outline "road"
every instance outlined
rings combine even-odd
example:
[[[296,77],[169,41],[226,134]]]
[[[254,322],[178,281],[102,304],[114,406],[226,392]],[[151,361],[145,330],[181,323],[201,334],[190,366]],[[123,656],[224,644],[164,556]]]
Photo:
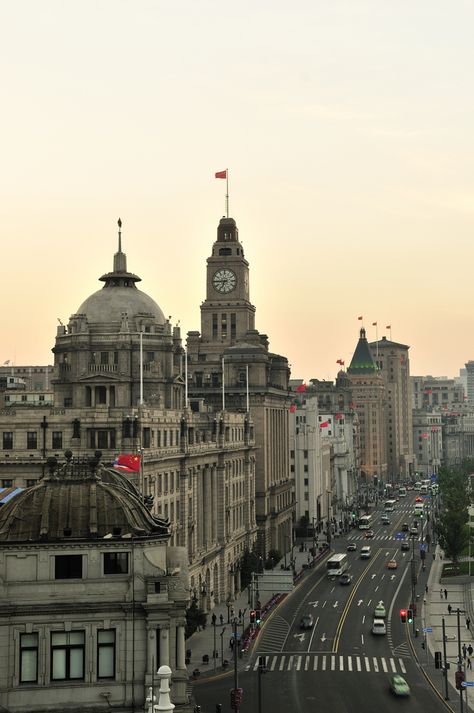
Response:
[[[353,530],[346,539],[333,540],[333,551],[345,552],[348,541],[355,540],[359,550],[348,553],[353,583],[346,587],[328,579],[324,567],[311,573],[278,608],[264,626],[244,673],[239,674],[239,684],[244,690],[244,700],[241,710],[250,713],[290,711],[305,713],[311,709],[344,713],[399,710],[401,704],[406,711],[435,713],[446,709],[443,701],[427,682],[413,658],[407,638],[407,624],[401,624],[399,610],[406,607],[411,598],[411,552],[401,552],[399,540],[402,522],[413,522],[413,497],[399,501],[396,511],[390,514],[391,524],[386,527],[380,523],[381,510],[375,511],[373,521],[374,539],[364,540],[364,531]],[[230,710],[229,693],[233,679],[227,678],[195,687],[195,696],[204,713],[214,712],[216,703],[223,703],[223,712]],[[389,676],[399,672],[411,687],[411,696],[405,700],[396,699],[388,690]],[[371,634],[374,607],[382,599],[387,612],[387,636],[375,636]],[[422,563],[419,558],[419,540],[410,540],[416,555],[416,569],[420,588],[428,573],[422,571]],[[258,656],[266,656],[267,671],[261,678],[261,712],[259,707],[258,686]],[[310,612],[316,621],[312,630],[300,631],[300,618]],[[359,551],[362,544],[371,544],[372,559],[361,561]],[[396,570],[387,570],[387,560],[395,558],[398,565]]]

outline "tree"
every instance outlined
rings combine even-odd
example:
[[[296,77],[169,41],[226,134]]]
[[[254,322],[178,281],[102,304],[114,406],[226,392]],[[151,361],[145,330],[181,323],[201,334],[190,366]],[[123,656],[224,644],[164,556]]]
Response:
[[[241,589],[244,589],[250,584],[252,576],[252,572],[258,572],[261,558],[257,554],[255,551],[250,552],[247,548],[242,556],[241,567]]]
[[[273,568],[282,558],[282,554],[278,551],[279,550],[273,549],[269,551],[267,559],[265,563],[265,569],[273,569]]]
[[[459,510],[452,510],[446,511],[440,516],[437,526],[437,530],[439,541],[447,557],[452,560],[454,566],[457,568],[459,563],[459,557],[467,545],[469,537],[469,529],[467,523],[468,517],[467,510],[465,507],[465,511]]]
[[[193,597],[189,607],[186,612],[185,639],[189,638],[199,627],[205,628],[207,621],[207,614],[198,606],[196,597]]]

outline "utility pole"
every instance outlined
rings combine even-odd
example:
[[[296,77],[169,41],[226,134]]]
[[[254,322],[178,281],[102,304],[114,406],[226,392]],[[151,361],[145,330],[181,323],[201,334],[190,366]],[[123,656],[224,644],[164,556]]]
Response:
[[[443,647],[443,654],[444,666],[443,670],[445,681],[445,700],[449,700],[448,687],[448,670],[447,665],[448,667],[446,648],[446,639],[445,624],[445,620],[443,616],[442,621]]]
[[[266,656],[259,656],[258,671],[258,713],[262,713],[262,686],[261,679],[263,674],[266,673]]]
[[[411,571],[411,580],[412,600],[413,620],[413,634],[416,635],[415,615],[416,599],[415,588],[416,582],[415,557],[415,544],[414,535],[412,535],[412,548]]]
[[[223,627],[222,631],[220,632],[221,642],[221,666],[224,667],[224,651],[223,640],[223,636],[226,630],[226,627]]]
[[[460,622],[460,613],[466,613],[458,608],[456,609],[457,616],[457,624],[458,646],[458,665],[457,670],[461,672],[462,670],[462,658],[461,645]],[[460,713],[463,713],[463,688],[461,684],[459,692],[460,694]]]

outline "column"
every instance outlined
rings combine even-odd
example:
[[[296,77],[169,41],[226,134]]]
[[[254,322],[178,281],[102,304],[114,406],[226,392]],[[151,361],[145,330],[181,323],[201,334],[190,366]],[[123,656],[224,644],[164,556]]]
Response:
[[[169,666],[170,655],[169,638],[169,627],[165,626],[160,626],[159,632],[160,638],[160,659],[159,666],[167,665]]]
[[[177,669],[186,669],[185,658],[185,629],[184,625],[180,624],[177,628],[178,629],[177,644]]]
[[[211,537],[212,543],[216,543],[217,539],[217,509],[218,505],[217,496],[217,469],[214,464],[211,468],[211,491],[212,505],[211,522],[212,520]]]

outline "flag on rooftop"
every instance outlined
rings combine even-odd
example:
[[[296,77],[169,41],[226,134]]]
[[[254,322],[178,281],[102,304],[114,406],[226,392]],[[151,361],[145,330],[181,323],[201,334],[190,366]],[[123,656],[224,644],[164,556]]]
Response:
[[[225,170],[216,172],[215,174],[215,178],[224,179],[228,178],[227,177],[227,169]]]
[[[140,471],[141,459],[140,455],[132,454],[119,454],[114,461],[113,467],[116,469],[121,470],[125,472],[129,472],[136,473]]]
[[[302,393],[302,392],[306,391],[307,387],[304,383],[296,387],[295,391],[298,393]]]

